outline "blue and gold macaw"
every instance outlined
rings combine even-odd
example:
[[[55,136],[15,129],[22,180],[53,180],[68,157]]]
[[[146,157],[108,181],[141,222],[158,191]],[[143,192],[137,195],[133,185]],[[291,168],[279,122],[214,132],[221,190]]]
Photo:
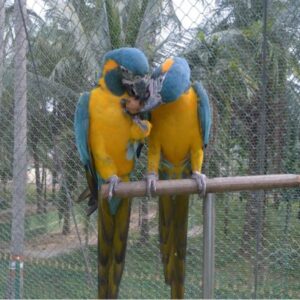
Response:
[[[98,295],[100,299],[107,298],[117,298],[120,281],[123,273],[128,232],[131,207],[131,199],[119,199],[114,196],[115,187],[121,181],[129,181],[129,173],[133,170],[134,164],[132,153],[132,145],[135,141],[143,139],[149,135],[152,125],[147,121],[138,121],[125,112],[122,106],[122,100],[130,95],[136,97],[138,93],[143,94],[148,82],[147,75],[149,71],[148,61],[143,52],[135,48],[120,48],[108,52],[105,56],[101,75],[97,86],[89,92],[83,93],[78,102],[75,114],[74,126],[77,146],[81,161],[84,166],[89,189],[89,193],[84,194],[91,194],[90,203],[91,207],[89,213],[92,213],[98,206],[98,244],[99,248],[98,265]],[[101,199],[101,185],[105,182],[109,183],[109,199]]]
[[[190,81],[190,69],[185,59],[178,57],[168,59],[153,72],[150,88],[150,98],[145,103],[144,111],[151,110],[151,119],[152,128],[149,139],[148,159],[147,188],[149,196],[156,188],[155,184],[157,179],[179,179],[191,176],[196,180],[200,194],[205,195],[205,175],[201,173],[204,154],[204,149],[208,142],[211,124],[211,118],[209,100],[206,92],[199,81],[192,85]],[[165,282],[171,286],[171,297],[176,299],[184,297],[185,259],[186,255],[187,239],[189,195],[172,196],[168,195],[159,197],[159,226],[160,248],[164,270]]]

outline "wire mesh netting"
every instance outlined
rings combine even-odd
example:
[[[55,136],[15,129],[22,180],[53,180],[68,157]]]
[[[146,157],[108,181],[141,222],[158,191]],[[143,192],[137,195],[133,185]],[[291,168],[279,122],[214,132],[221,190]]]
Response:
[[[74,111],[80,93],[93,87],[99,73],[103,56],[109,50],[125,46],[136,47],[143,50],[153,68],[167,58],[173,56],[184,56],[192,69],[192,80],[201,80],[208,93],[213,113],[212,137],[206,150],[203,171],[208,177],[284,173],[300,173],[299,155],[300,149],[300,5],[295,0],[220,0],[216,1],[166,0],[57,1],[53,0],[0,0],[0,126],[1,130],[0,151],[0,298],[17,297],[9,284],[11,253],[24,253],[23,298],[97,298],[97,215],[86,218],[86,203],[78,204],[73,202],[87,185],[76,149],[73,130]],[[300,189],[284,189],[265,192],[247,192],[220,194],[216,195],[216,232],[215,285],[214,294],[216,298],[300,298]],[[169,298],[169,287],[165,285],[159,251],[157,198],[133,198],[125,268],[120,289],[120,298]],[[202,199],[195,194],[190,197],[186,280],[186,298],[202,298],[203,232]],[[146,172],[147,148],[144,147],[141,157],[136,163],[132,180],[141,180]],[[17,216],[23,212],[22,201],[25,197],[25,214]]]

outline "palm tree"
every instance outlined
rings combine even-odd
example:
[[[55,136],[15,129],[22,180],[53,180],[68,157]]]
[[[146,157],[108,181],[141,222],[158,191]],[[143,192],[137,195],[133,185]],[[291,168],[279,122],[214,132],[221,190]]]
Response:
[[[263,24],[262,19],[263,13],[261,1],[232,1],[219,1],[219,18],[217,25],[206,24],[199,33],[198,40],[194,41],[190,48],[185,54],[193,65],[195,78],[203,79],[213,100],[215,126],[219,130],[215,130],[213,135],[218,136],[209,163],[211,175],[222,175],[221,170],[228,170],[225,175],[246,173],[255,174],[269,172],[282,172],[285,155],[284,149],[287,144],[285,137],[287,133],[287,123],[292,121],[288,119],[287,106],[285,102],[287,86],[291,84],[288,79],[291,69],[287,66],[295,63],[294,69],[298,69],[299,63],[290,51],[293,41],[291,36],[294,32],[284,32],[280,22],[288,17],[288,13],[295,4],[291,1],[286,2],[280,1],[274,1],[269,9],[269,14],[267,26],[267,45],[263,46]],[[258,199],[256,194],[252,194],[254,198],[249,198],[246,205],[246,212],[242,248],[247,250],[250,242],[256,240],[256,228],[258,212],[256,203]],[[264,112],[266,121],[260,121],[259,117],[262,113],[261,104],[264,100],[266,108]],[[262,62],[262,50],[265,46],[267,50],[267,63]],[[262,83],[263,64],[267,77],[267,82]],[[259,148],[259,141],[264,141],[265,149]],[[262,222],[264,222],[265,205],[262,209]],[[262,99],[263,87],[267,91]],[[260,128],[266,128],[263,132]],[[224,10],[225,14],[220,12]]]
[[[5,21],[4,23],[5,17],[5,13],[4,0],[1,0],[0,3],[0,119],[2,119],[2,107],[3,103],[2,99],[3,95],[3,83],[4,65],[4,29]],[[0,154],[2,158],[3,156],[3,144],[2,146],[3,141],[1,141],[0,148]],[[0,176],[1,184],[2,186],[3,175],[5,174],[1,174]],[[2,205],[3,200],[1,198],[0,203],[0,207],[2,207],[3,203]]]
[[[38,67],[44,77],[48,77],[50,81],[57,83],[58,81],[67,87],[78,93],[94,85],[101,63],[100,58],[109,50],[116,47],[127,46],[139,47],[147,53],[151,60],[159,60],[159,53],[167,44],[176,40],[176,35],[180,30],[180,25],[175,16],[172,1],[154,1],[144,0],[134,1],[130,0],[124,1],[115,0],[111,1],[74,1],[65,2],[47,1],[47,7],[46,22],[35,35],[35,50]],[[72,126],[73,114],[78,96],[68,98],[55,96],[51,97],[52,105],[56,112],[57,116],[52,111],[52,116],[55,126],[55,131],[54,135],[58,137],[68,131]],[[147,203],[143,201],[144,220],[143,224],[147,224]],[[171,28],[169,34],[162,33],[162,29],[167,25]],[[164,6],[169,15],[159,16]],[[70,194],[74,191],[75,185],[68,187]],[[68,208],[65,203],[66,219],[69,215]],[[43,52],[47,53],[51,60],[46,60]],[[72,163],[71,160],[64,157],[64,161]],[[69,121],[61,123],[62,117]],[[147,232],[145,225],[141,232]]]
[[[14,104],[14,140],[13,163],[13,181],[12,218],[11,241],[11,247],[12,255],[11,264],[19,264],[18,268],[20,279],[18,280],[14,277],[17,275],[13,272],[9,276],[8,297],[22,297],[22,289],[23,283],[22,270],[20,270],[21,257],[23,257],[25,232],[24,228],[25,214],[25,206],[27,171],[27,123],[26,117],[27,107],[27,97],[26,58],[27,46],[24,25],[26,12],[25,5],[25,0],[15,1],[15,32],[16,36],[15,51],[15,59]]]

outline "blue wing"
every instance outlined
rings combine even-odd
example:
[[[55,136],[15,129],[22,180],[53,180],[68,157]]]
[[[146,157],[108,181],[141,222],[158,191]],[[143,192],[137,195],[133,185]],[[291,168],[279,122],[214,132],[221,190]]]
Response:
[[[80,159],[85,168],[88,187],[79,197],[78,202],[83,201],[86,197],[90,197],[88,214],[89,216],[97,207],[97,199],[98,191],[101,187],[102,181],[95,170],[93,161],[89,147],[88,143],[89,123],[89,101],[90,95],[87,91],[80,96],[77,104],[75,113],[74,124],[75,137],[77,149],[79,153]]]
[[[194,83],[194,88],[198,96],[198,116],[200,120],[201,124],[200,125],[202,129],[202,131],[204,147],[206,147],[208,143],[210,134],[211,124],[212,120],[211,119],[211,110],[209,102],[209,99],[206,91],[200,82],[198,82],[198,81]]]
[[[88,144],[89,119],[89,93],[85,91],[80,97],[78,101],[75,113],[74,126],[75,136],[77,149],[80,155],[80,159],[84,166],[91,166],[91,159]]]

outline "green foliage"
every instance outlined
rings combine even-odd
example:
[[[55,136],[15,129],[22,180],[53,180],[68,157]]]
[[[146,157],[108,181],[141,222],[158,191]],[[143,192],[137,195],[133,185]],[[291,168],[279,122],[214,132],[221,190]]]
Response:
[[[116,5],[115,1],[111,1],[107,0],[104,2],[106,3],[107,15],[109,27],[110,37],[112,49],[119,48],[121,45],[120,35],[121,31],[120,24],[120,18]]]
[[[243,220],[242,212],[245,205],[244,201],[240,203],[237,192],[226,199],[217,198],[218,203],[216,211],[216,279],[215,298],[220,299],[253,298],[253,275],[254,261],[239,254]],[[25,289],[24,298],[96,298],[97,256],[97,246],[89,246],[88,248],[84,248],[90,259],[92,281],[87,277],[83,255],[79,248],[64,254],[45,259],[33,259],[25,261],[24,285]],[[295,201],[290,208],[291,217],[289,227],[287,231],[277,224],[286,217],[286,205],[282,204],[279,209],[268,208],[267,222],[268,232],[264,250],[265,255],[264,264],[263,278],[259,285],[258,297],[263,298],[299,298],[300,292],[298,281],[298,274],[300,259],[297,250],[297,239],[300,228],[300,224],[296,216],[299,204]],[[169,288],[164,284],[162,268],[159,255],[157,231],[151,235],[147,244],[141,244],[135,230],[131,230],[126,257],[126,262],[120,290],[120,298],[142,299],[140,298],[160,299],[169,297]],[[186,277],[186,297],[192,299],[201,298],[202,262],[203,233],[194,236],[190,236],[188,240],[187,266]],[[201,212],[202,202],[196,196],[190,204],[190,215],[189,230],[203,222]],[[41,225],[37,215],[33,215],[26,220],[28,241],[34,241]],[[47,225],[47,235],[57,231],[56,212],[50,212],[46,215]],[[8,271],[7,267],[8,261],[0,256],[0,278],[4,278],[4,274]],[[224,232],[224,210],[227,204],[229,208],[228,215],[228,232]],[[5,283],[2,279],[0,283],[0,297],[4,297]],[[248,247],[256,247],[254,243]],[[4,232],[2,226],[0,233]]]
[[[223,162],[226,170],[230,169],[233,174],[244,174],[248,172],[255,173],[257,168],[254,162],[258,159],[259,153],[255,151],[258,144],[258,138],[266,139],[266,145],[265,170],[272,172],[283,172],[280,161],[284,161],[287,156],[283,148],[288,147],[287,139],[283,138],[284,134],[289,136],[287,129],[297,127],[293,118],[285,119],[289,114],[287,107],[298,107],[297,101],[289,106],[284,101],[290,81],[288,80],[289,72],[294,69],[296,77],[299,61],[295,61],[289,47],[293,47],[294,40],[284,41],[283,27],[280,32],[273,13],[279,6],[282,14],[286,13],[278,0],[269,9],[269,16],[267,24],[267,60],[266,64],[267,82],[265,100],[262,99],[262,55],[263,31],[262,8],[261,3],[254,1],[248,4],[244,1],[221,1],[219,5],[222,9],[226,8],[230,11],[232,18],[222,17],[215,23],[213,29],[208,33],[201,29],[198,34],[198,45],[185,53],[189,60],[196,78],[202,79],[209,91],[214,111],[214,118],[213,137],[217,140],[213,148],[217,150],[212,154],[213,160],[210,164],[211,175],[217,176],[222,168],[219,161]],[[268,121],[266,125],[259,124],[258,119],[260,112],[260,105],[261,101],[266,101],[266,117]],[[266,132],[264,137],[259,137],[260,126],[266,126]],[[290,160],[297,161],[296,152],[289,152]],[[234,168],[236,159],[243,168]],[[284,126],[283,122],[290,123],[290,127]],[[218,167],[213,165],[218,161]],[[289,35],[288,30],[284,34]],[[217,151],[222,148],[223,152]],[[295,67],[289,68],[292,64]]]
[[[113,48],[124,46],[135,46],[144,49],[151,63],[157,64],[170,55],[185,55],[190,63],[194,80],[201,79],[208,91],[214,113],[213,138],[205,156],[206,174],[210,176],[242,175],[256,172],[256,160],[260,154],[257,149],[260,124],[258,123],[262,91],[263,0],[226,0],[216,1],[213,16],[204,16],[196,30],[183,31],[171,1],[126,0],[68,1],[48,0],[45,9],[46,13],[42,19],[30,12],[29,32],[39,83],[34,72],[32,57],[28,54],[28,140],[29,162],[35,161],[56,175],[53,201],[56,208],[50,206],[47,214],[25,216],[26,243],[62,229],[67,233],[72,226],[69,203],[85,186],[85,181],[74,143],[73,118],[76,103],[80,92],[91,89],[96,80],[103,54]],[[267,38],[266,135],[266,155],[264,163],[268,173],[299,173],[300,131],[299,81],[300,77],[299,30],[299,18],[297,2],[293,0],[269,0],[267,27]],[[264,227],[264,263],[268,266],[259,285],[258,296],[264,298],[299,298],[299,229],[299,189],[267,194]],[[246,218],[246,203],[252,199],[250,193],[242,193],[238,196],[224,195],[217,204],[216,277],[215,298],[252,298],[254,262],[246,259],[240,252]],[[25,298],[96,298],[95,288],[88,287],[82,254],[78,249],[68,254],[35,262],[25,262]],[[157,234],[152,232],[157,228],[157,216],[149,220],[150,236],[147,244],[138,243],[140,235],[138,230],[132,231],[128,246],[127,261],[121,289],[121,298],[169,298],[169,291],[164,284],[158,251]],[[13,141],[13,96],[14,92],[13,57],[14,34],[13,29],[13,5],[7,8],[5,48],[6,53],[4,87],[0,116],[1,139],[0,144],[0,213],[6,213],[11,203],[11,192]],[[201,235],[189,238],[186,298],[201,298],[202,239]],[[195,196],[192,201],[189,222],[190,230],[203,223],[201,203]],[[0,220],[0,248],[10,244],[11,223]],[[8,260],[0,258],[0,297],[4,297]],[[142,158],[138,163],[133,178],[142,179],[145,172],[146,146]],[[37,194],[35,185],[28,185],[27,206],[36,205]],[[96,247],[89,247],[89,254],[92,262],[93,280],[96,276]],[[87,225],[91,231],[97,225],[95,216]],[[249,240],[249,251],[255,252],[256,240]],[[84,213],[83,204],[78,208],[81,218]],[[149,210],[153,210],[154,203],[149,203]],[[210,1],[201,1],[204,7]],[[189,34],[197,40],[190,41]]]
[[[146,8],[148,4],[149,0],[143,0],[140,5],[135,1],[131,1],[129,8],[128,19],[127,21],[126,32],[125,44],[129,46],[134,47],[136,42],[141,24],[144,18]]]

